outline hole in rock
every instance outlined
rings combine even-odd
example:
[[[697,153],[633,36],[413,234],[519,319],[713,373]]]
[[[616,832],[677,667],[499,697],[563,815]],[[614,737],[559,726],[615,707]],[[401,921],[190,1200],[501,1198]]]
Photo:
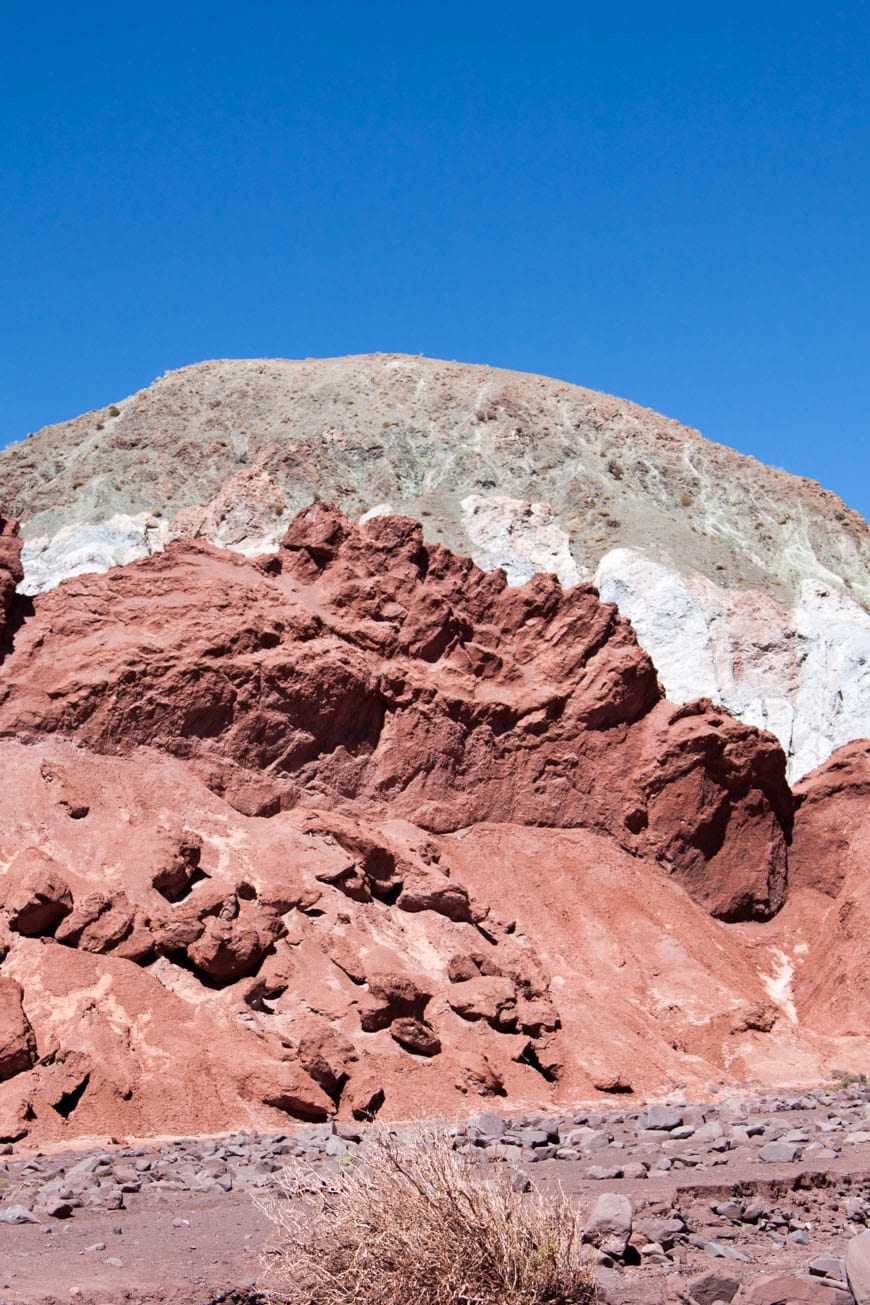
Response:
[[[381,885],[376,881],[371,882],[371,889],[372,895],[380,901],[389,906],[395,905],[402,891],[403,886],[401,882],[394,883],[390,885]]]
[[[68,1092],[63,1093],[57,1102],[53,1104],[53,1109],[64,1118],[68,1118],[76,1108],[88,1086],[90,1077],[87,1073],[80,1083]]]
[[[153,887],[168,901],[174,904],[185,900],[196,885],[204,880],[208,880],[210,876],[203,870],[197,866],[191,873],[188,879],[184,880],[181,876],[163,879],[159,876],[153,882]]]
[[[494,946],[498,946],[498,941],[496,937],[485,929],[482,924],[478,923],[477,922],[476,927],[481,936],[491,945]]]
[[[234,972],[219,976],[210,975],[202,969],[195,965],[183,948],[174,949],[165,953],[166,959],[179,968],[194,976],[204,988],[221,991],[242,979],[254,977],[266,958],[274,952],[274,947],[268,947],[251,970],[238,973]]]
[[[269,1003],[276,1002],[286,990],[286,984],[272,987],[262,983],[258,983],[251,988],[244,998],[246,1004],[252,1009],[260,1013],[272,1015],[276,1014],[274,1006]]]
[[[555,1082],[558,1076],[550,1069],[542,1065],[533,1046],[530,1042],[521,1054],[517,1059],[519,1063],[527,1065],[538,1073],[548,1082]]]

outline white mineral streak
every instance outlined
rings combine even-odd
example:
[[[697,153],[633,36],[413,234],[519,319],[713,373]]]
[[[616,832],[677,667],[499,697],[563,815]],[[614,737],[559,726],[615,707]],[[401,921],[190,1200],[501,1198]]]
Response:
[[[538,572],[555,573],[565,588],[580,582],[582,576],[572,555],[569,536],[559,525],[552,507],[547,503],[533,503],[501,496],[470,495],[461,500],[462,522],[471,544],[473,560],[484,570],[504,569],[510,585],[521,585]]]
[[[792,782],[825,760],[835,748],[854,739],[870,736],[870,617],[860,605],[816,581],[804,581],[798,605],[787,611],[756,591],[724,591],[698,573],[681,574],[641,551],[619,547],[604,555],[594,578],[603,599],[615,602],[634,627],[640,642],[653,659],[668,697],[679,703],[706,696],[744,721],[775,733],[786,752]]]
[[[371,508],[361,515],[358,520],[361,525],[383,516],[393,515],[393,509],[391,503],[384,503],[380,503]]]
[[[817,583],[804,582],[799,603],[791,615],[796,639],[800,673],[798,691],[795,698],[795,734],[793,748],[794,774],[798,777],[813,768],[835,748],[852,739],[870,737],[870,615],[860,606],[836,591]]]
[[[161,549],[166,527],[150,514],[142,513],[135,516],[116,514],[105,521],[73,524],[62,528],[52,537],[39,537],[26,541],[21,554],[26,577],[19,587],[21,592],[32,596],[49,590],[68,577],[97,572],[104,572],[115,566],[124,565]]]

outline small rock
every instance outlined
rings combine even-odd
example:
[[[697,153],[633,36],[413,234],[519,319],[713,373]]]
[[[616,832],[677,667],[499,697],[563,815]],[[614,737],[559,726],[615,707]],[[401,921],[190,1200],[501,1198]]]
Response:
[[[689,1294],[696,1305],[712,1305],[716,1302],[730,1302],[737,1292],[740,1286],[739,1280],[719,1270],[711,1270],[695,1276],[688,1281],[687,1286]]]
[[[5,1208],[0,1213],[0,1222],[11,1225],[28,1224],[38,1224],[40,1221],[36,1215],[24,1206],[16,1204]]]
[[[763,1145],[758,1154],[760,1160],[769,1163],[792,1163],[800,1157],[800,1149],[796,1144],[780,1141],[773,1141]]]
[[[623,1256],[632,1230],[633,1212],[631,1201],[622,1193],[604,1192],[597,1198],[583,1231],[582,1240],[600,1247],[608,1254],[615,1258]]]
[[[833,1279],[839,1282],[845,1282],[845,1264],[843,1259],[830,1255],[819,1255],[808,1264],[808,1271],[810,1275]]]
[[[668,1131],[680,1127],[683,1123],[683,1113],[679,1108],[666,1105],[650,1105],[639,1117],[638,1126],[643,1129],[662,1131]]]

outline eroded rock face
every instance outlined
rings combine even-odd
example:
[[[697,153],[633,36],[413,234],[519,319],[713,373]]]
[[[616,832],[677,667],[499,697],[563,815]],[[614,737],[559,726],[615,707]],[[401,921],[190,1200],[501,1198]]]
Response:
[[[794,811],[779,745],[705,700],[678,706],[663,699],[654,668],[624,619],[587,584],[564,592],[554,578],[539,577],[519,588],[424,539],[419,524],[382,515],[360,525],[317,503],[293,519],[277,555],[252,560],[189,542],[105,576],[77,577],[36,599],[0,669],[0,902],[0,951],[10,1010],[10,1074],[0,1086],[0,1116],[41,1141],[88,1134],[215,1131],[254,1122],[443,1113],[494,1095],[529,1104],[725,1075],[798,1078],[830,1053],[823,1032],[804,1044],[798,1020],[819,1010],[797,974],[793,990],[769,982],[758,949],[826,948],[809,910],[782,926],[823,883],[788,890],[787,859]],[[823,789],[800,807],[808,849],[827,818]],[[857,879],[825,872],[839,910],[856,909]],[[842,1017],[854,1062],[854,1000]]]
[[[852,1035],[866,1025],[870,1008],[870,902],[867,891],[867,877],[870,864],[870,743],[853,743],[835,752],[826,764],[810,774],[796,787],[797,808],[794,844],[788,857],[791,890],[786,922],[795,932],[804,931],[809,943],[794,952],[794,987],[796,1015],[805,1024],[819,1030]]]
[[[518,590],[437,545],[426,546],[418,523],[384,516],[355,527],[335,509],[317,503],[293,520],[277,557],[257,567],[229,555],[183,547],[102,578],[80,579],[45,597],[7,666],[0,732],[9,735],[60,731],[104,753],[146,744],[194,761],[208,781],[229,798],[268,773],[277,806],[304,804],[313,791],[391,812],[442,833],[483,819],[603,829],[628,849],[656,858],[716,914],[728,919],[765,917],[781,905],[792,806],[779,746],[705,703],[676,710],[662,700],[654,668],[625,621],[587,585],[564,592],[554,578],[539,576]],[[464,899],[431,870],[405,887],[405,905],[440,903],[457,920],[468,914]],[[47,623],[63,625],[64,661],[44,655]]]
[[[22,542],[17,522],[4,517],[0,512],[0,654],[5,643],[7,624],[16,588],[23,579],[24,573],[21,558]]]
[[[32,1028],[22,1006],[22,989],[14,980],[0,976],[0,1081],[10,1079],[31,1068],[36,1059],[36,1044]]]

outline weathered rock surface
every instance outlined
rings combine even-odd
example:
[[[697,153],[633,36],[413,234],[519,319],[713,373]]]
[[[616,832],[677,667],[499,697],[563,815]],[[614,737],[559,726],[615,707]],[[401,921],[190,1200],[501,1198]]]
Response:
[[[12,1012],[9,1072],[0,1089],[2,1135],[47,1143],[83,1135],[214,1132],[245,1124],[279,1128],[288,1120],[463,1113],[483,1097],[536,1106],[605,1093],[658,1093],[677,1083],[815,1081],[835,1064],[870,1069],[864,980],[854,984],[834,1027],[823,1024],[832,920],[815,908],[819,898],[857,923],[839,963],[866,947],[858,843],[854,869],[807,871],[830,819],[825,793],[862,792],[859,753],[842,774],[809,782],[792,839],[793,805],[778,744],[705,701],[676,706],[662,699],[654,668],[625,621],[586,584],[564,592],[552,576],[516,588],[424,539],[416,522],[379,515],[361,527],[319,503],[292,520],[278,554],[249,560],[206,544],[175,542],[163,553],[102,576],[80,576],[33,600],[0,667],[0,954]],[[789,844],[800,866],[795,891],[788,891]]]
[[[36,1046],[32,1029],[22,1006],[22,994],[20,986],[10,978],[0,976],[0,1081],[11,1078],[32,1066],[36,1058]]]
[[[23,541],[20,537],[18,523],[5,518],[0,511],[0,656],[6,639],[7,625],[17,585],[23,580],[24,572],[20,557]]]
[[[703,440],[696,432],[626,402],[545,378],[419,358],[373,356],[299,362],[277,360],[208,362],[174,372],[111,408],[50,428],[0,453],[1,509],[23,521],[27,593],[39,592],[67,576],[145,556],[177,537],[202,537],[249,554],[277,547],[292,514],[317,495],[334,501],[351,516],[395,511],[425,521],[428,536],[472,556],[484,566],[504,566],[512,582],[521,584],[537,571],[555,572],[566,585],[591,576],[634,622],[672,700],[704,697],[777,734],[795,778],[825,760],[833,748],[869,733],[870,535],[863,520],[825,490]]]
[[[388,807],[391,812],[441,833],[486,819],[607,831],[628,850],[655,858],[722,919],[769,916],[783,901],[792,806],[777,744],[702,702],[676,708],[662,701],[654,669],[626,623],[586,585],[563,592],[556,580],[540,576],[518,590],[438,546],[425,546],[419,524],[382,516],[356,528],[334,509],[317,504],[294,519],[276,558],[258,567],[210,549],[179,548],[103,578],[80,578],[44,598],[6,663],[0,707],[0,733],[7,737],[62,732],[104,753],[145,744],[194,761],[210,783],[233,803],[233,791],[269,774],[279,806],[310,801],[312,794]],[[401,905],[467,918],[464,894],[426,870],[410,880]],[[64,658],[45,656],[49,625],[63,634]]]

